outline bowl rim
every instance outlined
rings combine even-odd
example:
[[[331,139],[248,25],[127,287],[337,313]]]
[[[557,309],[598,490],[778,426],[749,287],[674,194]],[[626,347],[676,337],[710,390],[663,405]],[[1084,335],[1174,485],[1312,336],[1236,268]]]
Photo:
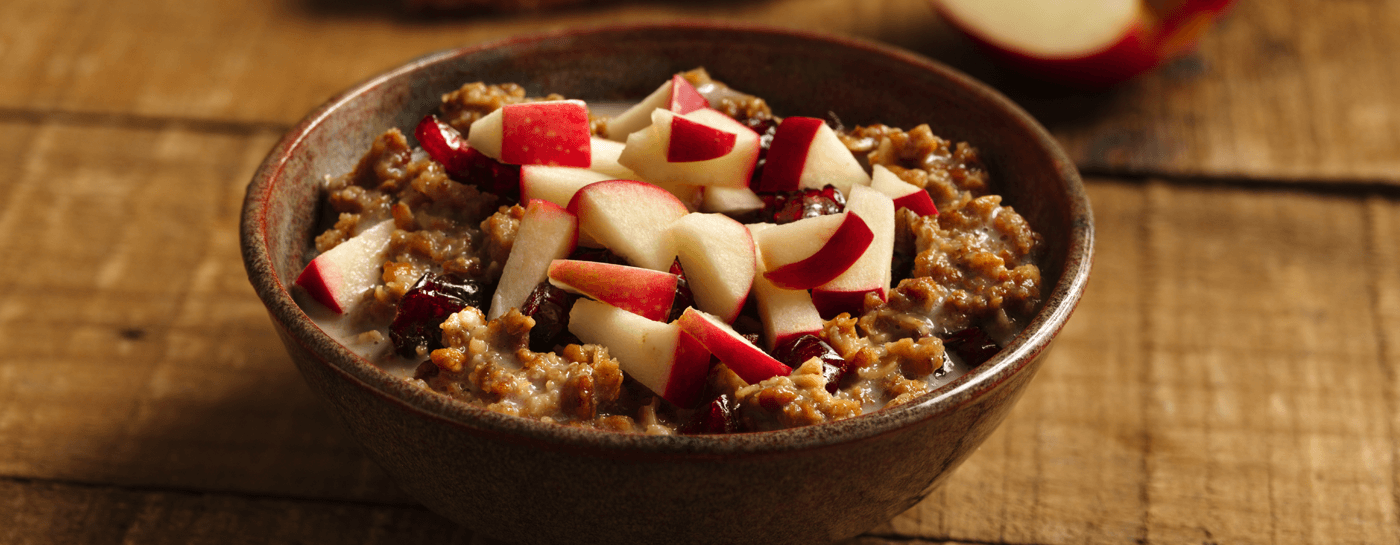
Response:
[[[364,80],[324,102],[287,131],[272,148],[249,183],[240,221],[240,243],[248,277],[277,327],[285,330],[284,340],[297,343],[341,377],[400,408],[486,438],[614,458],[675,459],[730,459],[735,455],[760,456],[827,447],[879,437],[942,415],[996,390],[1010,378],[1028,367],[1051,343],[1075,309],[1087,285],[1093,259],[1094,235],[1092,211],[1077,169],[1055,139],[1032,116],[994,89],[946,65],[907,50],[862,39],[746,23],[692,21],[681,22],[599,25],[517,36],[429,53]],[[959,378],[905,404],[853,418],[783,430],[702,436],[631,434],[566,426],[498,413],[426,391],[392,375],[334,341],[304,313],[272,270],[265,213],[274,187],[291,156],[308,135],[340,107],[372,89],[430,65],[497,48],[597,34],[646,32],[660,30],[751,33],[800,42],[818,42],[886,58],[952,81],[1012,117],[1012,121],[1028,130],[1053,161],[1068,190],[1071,232],[1067,234],[1065,269],[1037,314],[1017,336],[993,358]]]

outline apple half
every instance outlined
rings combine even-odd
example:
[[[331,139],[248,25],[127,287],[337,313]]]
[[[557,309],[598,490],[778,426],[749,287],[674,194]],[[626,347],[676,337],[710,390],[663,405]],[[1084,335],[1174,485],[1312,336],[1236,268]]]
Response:
[[[698,403],[703,392],[712,356],[701,343],[675,323],[658,322],[598,301],[579,299],[570,310],[568,330],[584,342],[606,346],[610,355],[616,358],[624,372],[666,400],[680,407],[691,408]]]
[[[1167,59],[1189,51],[1206,28],[1229,8],[1232,0],[937,0],[935,5],[941,16],[976,42],[1010,65],[1042,78],[1084,88],[1106,87],[1153,69]]]
[[[303,270],[293,284],[299,286],[313,299],[337,314],[344,314],[380,281],[382,267],[395,226],[393,220],[386,220],[367,229],[314,258]]]

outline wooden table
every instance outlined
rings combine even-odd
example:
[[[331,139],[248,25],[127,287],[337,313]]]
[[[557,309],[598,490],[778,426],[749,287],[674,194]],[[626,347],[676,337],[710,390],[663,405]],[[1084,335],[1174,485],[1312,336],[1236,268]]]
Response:
[[[1091,289],[1031,389],[993,437],[933,496],[855,543],[1400,543],[1400,91],[1400,0],[1246,0],[1205,38],[1198,53],[1111,91],[1086,95],[1047,88],[992,67],[918,0],[654,1],[528,15],[425,19],[404,16],[391,1],[259,0],[9,0],[0,4],[0,543],[468,543],[482,541],[403,496],[315,400],[287,359],[245,277],[236,234],[240,201],[253,169],[283,130],[333,92],[428,51],[533,31],[587,24],[703,17],[770,23],[885,41],[946,61],[998,86],[1044,121],[1085,172],[1098,221],[1098,255]]]

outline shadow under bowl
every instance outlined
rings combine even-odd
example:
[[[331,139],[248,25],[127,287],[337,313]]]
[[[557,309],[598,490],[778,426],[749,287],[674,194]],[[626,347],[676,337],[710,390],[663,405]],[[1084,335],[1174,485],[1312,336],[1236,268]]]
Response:
[[[1033,376],[1046,349],[1068,319],[1084,290],[1091,263],[1094,230],[1088,201],[1074,165],[1039,124],[1000,94],[938,63],[901,50],[860,41],[751,26],[699,23],[596,28],[518,38],[431,54],[366,81],[323,104],[288,132],[269,154],[249,186],[242,217],[241,244],[248,274],[296,366],[373,457],[405,490],[433,510],[484,535],[509,542],[814,543],[854,536],[915,505],[939,485],[1000,423]],[[448,92],[467,82],[520,83],[533,95],[551,92],[592,101],[636,101],[673,73],[699,66],[734,87],[765,98],[777,114],[821,117],[834,111],[846,126],[877,123],[908,127],[927,122],[939,136],[978,145],[997,191],[1045,237],[1043,305],[1029,326],[993,359],[938,390],[909,403],[853,419],[783,431],[713,436],[644,436],[571,428],[489,412],[409,385],[350,352],[317,327],[295,303],[288,289],[313,252],[324,177],[349,171],[374,138],[390,127],[410,128]]]

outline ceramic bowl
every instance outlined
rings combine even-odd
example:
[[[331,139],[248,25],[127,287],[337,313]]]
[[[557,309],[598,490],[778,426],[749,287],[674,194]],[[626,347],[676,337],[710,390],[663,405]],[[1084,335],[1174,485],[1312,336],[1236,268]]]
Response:
[[[518,38],[431,54],[366,81],[326,102],[293,127],[272,150],[249,185],[242,218],[241,241],[247,271],[294,363],[374,459],[409,493],[433,510],[481,534],[508,542],[701,543],[818,543],[857,535],[913,506],[935,489],[1001,422],[1034,375],[1047,348],[1070,316],[1088,280],[1093,242],[1091,211],[1075,167],[1041,126],[997,92],[934,61],[900,50],[860,41],[757,27],[707,24],[592,28]],[[1026,330],[993,359],[950,384],[911,403],[853,419],[785,431],[713,436],[642,436],[570,428],[484,411],[408,385],[349,352],[314,324],[294,302],[287,289],[312,254],[323,177],[348,171],[375,136],[390,127],[410,128],[448,92],[469,81],[522,83],[532,95],[553,92],[584,100],[638,101],[673,73],[699,66],[733,86],[766,98],[778,114],[818,115],[836,111],[847,126],[877,122],[909,127],[928,122],[938,135],[979,145],[998,190],[1046,239],[1044,305]]]

